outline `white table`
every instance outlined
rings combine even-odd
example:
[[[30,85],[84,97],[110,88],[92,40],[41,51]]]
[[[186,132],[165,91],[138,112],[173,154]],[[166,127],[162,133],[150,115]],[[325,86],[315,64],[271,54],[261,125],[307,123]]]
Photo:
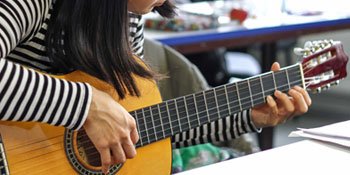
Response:
[[[187,171],[177,174],[178,175],[216,175],[249,174],[266,175],[264,174],[273,175],[287,175],[291,174],[295,175],[298,174],[303,175],[314,174],[321,175],[325,174],[330,175],[334,174],[339,175],[350,175],[350,148],[313,140],[305,140],[299,142],[249,155],[238,158],[215,164]]]

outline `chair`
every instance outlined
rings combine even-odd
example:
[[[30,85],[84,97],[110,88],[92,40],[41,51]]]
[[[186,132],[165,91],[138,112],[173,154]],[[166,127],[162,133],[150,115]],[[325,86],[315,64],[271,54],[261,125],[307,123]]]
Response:
[[[145,55],[144,60],[150,64],[160,73],[170,77],[160,80],[158,83],[159,88],[164,101],[165,100],[170,99],[208,89],[210,87],[202,74],[198,68],[194,64],[189,61],[182,55],[173,49],[156,41],[152,40],[146,38],[144,43]],[[239,152],[239,155],[244,155],[259,151],[260,150],[253,138],[250,134],[246,134],[235,140],[229,143],[220,144],[220,146],[229,146]],[[205,144],[201,147],[208,147],[213,148],[217,146],[210,144]],[[178,150],[174,150],[173,152],[176,156]],[[181,170],[174,170],[173,168],[173,173]]]

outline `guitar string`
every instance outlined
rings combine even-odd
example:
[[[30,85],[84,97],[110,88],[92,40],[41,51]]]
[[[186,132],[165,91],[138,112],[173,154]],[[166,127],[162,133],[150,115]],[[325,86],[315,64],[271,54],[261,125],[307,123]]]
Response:
[[[208,109],[208,111],[212,110],[216,110],[219,106],[219,108],[222,107],[229,106],[229,104],[233,104],[237,103],[237,99],[236,101],[233,101],[226,104],[216,106]],[[198,114],[193,114],[179,119],[181,120],[182,118],[183,120],[189,118],[187,117],[192,117]],[[168,124],[172,123],[170,122],[175,122],[179,120],[177,118],[176,120],[172,120],[168,122],[170,123],[163,123],[163,125]],[[242,104],[242,106],[244,106],[248,104],[251,104],[251,101],[248,101]],[[281,85],[283,86],[278,86],[278,88],[282,88],[289,87],[289,85]],[[153,129],[153,127],[150,128],[142,131],[140,132],[145,132],[147,130],[147,131]],[[256,101],[264,99],[264,97],[256,98]],[[298,80],[291,83],[291,84],[300,82],[302,81]],[[251,98],[249,97],[244,97],[246,98],[242,98],[241,102],[242,101],[245,99]],[[210,98],[208,98],[208,101],[216,98],[214,97]],[[139,126],[145,126],[147,125],[145,124],[150,124],[150,122],[147,123]],[[254,95],[252,96],[258,96],[256,95],[262,94],[262,92]],[[275,90],[273,89],[275,88],[266,90],[267,91]],[[157,119],[159,120],[154,120],[156,121],[161,120],[161,118]],[[197,120],[196,118],[195,120],[191,120],[190,122]],[[208,104],[211,104],[216,103],[214,102],[210,103]],[[181,111],[181,114],[186,112]],[[211,114],[218,114],[218,112],[214,113]],[[199,112],[197,113],[202,113],[203,111]],[[147,118],[145,119],[149,119],[151,118]],[[192,103],[190,104],[195,104],[193,103]],[[158,126],[157,126],[155,127],[160,127]],[[183,107],[182,105],[181,107]],[[174,109],[173,107],[172,109]],[[202,119],[201,117],[200,119]],[[144,127],[146,128],[148,127]]]
[[[90,143],[91,144],[86,147],[84,147],[84,150],[89,151],[94,150],[92,151],[96,151],[96,148],[92,145],[90,140],[86,139],[85,140],[80,142],[82,144]],[[151,143],[158,140],[154,139],[153,141],[151,138],[149,143]],[[98,152],[94,152],[91,154],[89,154],[89,156],[92,156],[92,154],[95,155],[93,154],[98,154]],[[81,138],[85,136],[86,137],[88,136],[84,133],[85,134],[81,134]],[[140,139],[143,139],[147,137],[142,137],[141,133],[140,136],[141,136]],[[164,131],[160,131],[160,132],[153,133],[156,134],[161,133]],[[225,116],[226,117],[230,116],[229,115],[229,114]],[[165,131],[166,131],[170,130],[168,129],[166,130]],[[244,104],[248,104],[250,103],[246,103]],[[201,118],[205,118],[207,117],[203,117]],[[148,130],[152,129],[154,128],[151,128]],[[139,145],[142,146],[144,145]],[[216,114],[215,112],[214,114]]]
[[[143,131],[139,131],[139,133],[141,136],[140,140],[141,139],[146,137],[142,137],[143,134],[140,133],[145,132],[146,132],[146,130],[141,130]],[[160,127],[158,126],[154,126],[156,127],[151,127],[147,129],[147,131],[150,130],[152,130],[157,127]],[[172,122],[176,122],[179,120],[172,120],[170,121],[169,120],[169,123],[167,123],[165,124],[170,124]],[[160,131],[153,134],[163,133],[163,131]],[[250,102],[246,102],[248,103],[243,103],[243,105],[250,104]],[[197,114],[195,114],[191,116],[187,116],[185,117],[187,120],[187,117],[191,117],[195,115]],[[206,118],[208,116],[203,116],[205,117],[200,117],[200,119]],[[282,87],[288,87],[288,85],[282,85],[284,86],[279,86]],[[193,120],[192,120],[189,122],[197,121],[197,119]],[[87,134],[81,134],[81,136],[85,136]],[[214,114],[213,112],[213,115],[218,114],[216,111]],[[164,132],[167,131],[169,131],[169,129],[165,129],[167,130],[164,130]],[[225,117],[229,116],[229,112],[226,116],[225,114]],[[263,99],[265,98],[259,98],[259,100]],[[216,107],[214,108],[210,108],[212,109],[216,109]],[[225,111],[228,111],[228,109],[225,109]],[[292,83],[298,82],[296,81]],[[223,105],[221,106],[225,106],[227,105]],[[183,117],[182,119],[184,119]],[[220,119],[219,117],[218,119]]]
[[[305,78],[306,81],[308,78]],[[85,134],[85,136],[88,136]],[[60,136],[57,136],[57,137],[60,137]],[[312,78],[309,78],[312,79]],[[62,135],[61,135],[62,136]]]
[[[264,77],[264,78],[268,76],[272,76],[268,74],[268,75],[265,75],[260,77]],[[284,73],[281,71],[276,73]],[[221,105],[221,106],[226,106],[226,105]],[[254,82],[254,79],[252,79],[253,80],[252,82]],[[165,124],[169,124],[170,122]],[[190,121],[191,122],[194,120]],[[256,85],[255,83],[254,85]],[[220,90],[222,90],[221,88]],[[232,93],[234,93],[233,91]],[[243,105],[245,105],[244,103]],[[172,123],[173,121],[171,121]],[[58,138],[59,136],[57,136]],[[232,84],[232,85],[234,85]],[[143,132],[145,131],[145,130]],[[264,76],[265,76],[265,77]],[[253,83],[252,83],[253,84]],[[259,83],[258,83],[259,84]],[[252,86],[253,87],[253,86]],[[255,86],[254,86],[255,87]],[[242,89],[241,89],[242,90]],[[204,100],[203,101],[204,101]],[[193,103],[192,103],[193,104]],[[210,109],[209,110],[210,110]],[[148,130],[149,130],[149,129]]]
[[[222,105],[216,105],[216,102],[209,103],[208,102],[208,106],[212,105],[215,103],[215,107],[209,108],[208,111],[212,110],[216,110],[217,108],[229,106],[230,104],[234,104],[237,103],[237,99],[236,101],[232,101],[228,103],[226,103]],[[162,125],[157,125],[153,127],[146,127],[152,124],[151,123],[151,122],[144,123],[143,121],[143,123],[138,125],[141,127],[143,127],[147,130],[142,130],[138,132],[145,132],[161,126]],[[195,115],[203,113],[203,111],[200,111],[195,114],[191,114],[191,115],[185,117],[179,118],[180,120],[183,119],[183,120],[195,116]],[[178,121],[178,119],[174,120],[171,120],[167,123],[163,123],[163,126]],[[284,85],[277,87],[279,89],[287,87],[289,87],[289,85]],[[207,99],[207,101],[209,101],[215,99],[215,96]],[[250,100],[249,102],[243,103],[242,107],[243,106],[244,106],[251,103]],[[252,95],[252,97],[262,94],[262,92]],[[265,98],[263,97],[261,98],[255,98],[255,101],[257,101]],[[157,119],[152,122],[155,122],[159,121],[163,118],[157,118]],[[152,119],[148,116],[146,116],[146,121],[149,121],[149,119]],[[292,83],[292,84],[301,82],[298,80],[293,82]],[[186,113],[186,111],[180,111],[180,114]],[[251,97],[246,97],[241,100],[242,101],[249,98]],[[195,103],[188,103],[187,107],[188,106],[193,104]],[[267,91],[275,90],[273,89],[275,88],[266,90]],[[197,103],[202,102],[205,100],[200,100],[202,101],[197,101]],[[190,120],[190,124],[191,123],[197,119],[193,120]],[[184,107],[184,105],[180,106],[178,106],[179,108]],[[176,108],[170,108],[170,110],[174,110]],[[219,114],[219,112],[216,112],[212,114]],[[220,95],[222,96],[226,96],[225,93],[224,95]],[[151,109],[147,110],[149,111],[153,110]],[[159,113],[161,115],[162,113],[163,112]],[[201,117],[198,119],[202,119]]]
[[[286,86],[290,86],[288,85],[282,85],[284,86],[279,86],[278,88]],[[224,89],[216,89],[219,90],[226,90]],[[153,110],[151,108],[150,107],[149,111]],[[149,130],[153,129],[155,128],[149,128],[151,129],[147,129]],[[293,81],[295,82],[291,82],[294,83],[299,81]],[[249,102],[246,103],[242,105],[244,105],[248,103],[251,103]],[[145,126],[147,128],[146,123]],[[218,107],[213,107],[216,108]],[[135,112],[137,112],[136,110]],[[216,114],[215,112],[214,114]],[[156,132],[155,134],[157,134]],[[307,79],[307,78],[306,77],[306,79]],[[271,90],[271,89],[270,88],[270,90]],[[215,98],[215,97],[214,96],[214,98]],[[226,106],[226,105],[225,104],[225,106]],[[186,118],[187,118],[187,117],[186,116]],[[170,121],[169,122],[170,124]],[[142,138],[141,137],[141,139],[142,139]],[[94,148],[94,147],[93,146],[93,148]]]
[[[209,102],[207,106],[211,105],[217,102],[211,102],[211,100],[216,99],[214,98],[219,98],[223,96],[224,96],[225,98],[226,94],[220,94],[220,95],[208,98],[207,97],[206,101],[209,101]],[[242,101],[252,97],[254,100],[258,100],[260,99],[256,99],[255,96],[259,96],[264,92],[258,92],[260,93],[256,93],[250,96],[250,95],[246,97],[240,99],[241,102]],[[285,86],[289,86],[288,84],[286,85],[284,85],[276,87],[278,89],[284,88]],[[229,104],[234,104],[238,102],[239,100],[235,100],[228,103]],[[204,102],[205,100],[206,99],[201,98],[201,100],[197,101],[196,100],[197,104],[201,102]],[[267,92],[270,91],[275,90],[274,86],[272,89],[271,89],[263,90]],[[297,80],[293,82],[288,83],[290,84],[297,83],[301,80]],[[234,93],[237,91],[235,90],[228,92],[228,94],[230,93]],[[187,106],[194,104],[195,103],[187,103]],[[169,110],[176,110],[176,108],[169,108]],[[208,110],[214,110],[216,107],[212,108]],[[258,86],[259,90],[261,90],[261,86]],[[180,106],[177,108],[182,108],[185,106]],[[203,95],[198,95],[199,97],[203,97]],[[150,111],[153,109],[149,108],[148,111]],[[173,101],[169,103],[175,103],[175,101]],[[178,100],[182,100],[184,98],[180,97],[182,98]],[[146,120],[148,121],[147,119],[151,119],[150,118],[146,118]],[[149,122],[145,123],[147,124],[151,123]],[[221,107],[224,105],[219,106],[217,107]],[[134,113],[138,111],[133,111]],[[226,90],[224,89],[219,89],[222,90]],[[181,113],[184,113],[182,110]],[[241,91],[241,89],[238,90]],[[194,98],[193,101],[195,101]],[[157,121],[159,120],[154,120]],[[144,125],[139,125],[142,126]],[[258,85],[260,85],[259,83]],[[139,114],[138,112],[137,114]]]
[[[150,122],[146,123],[143,123],[138,126],[143,127],[147,130],[141,130],[140,132],[145,132],[153,129],[160,126],[161,125],[158,125],[154,127],[147,127],[147,124],[150,125]],[[228,106],[231,104],[233,104],[237,103],[238,100],[234,101],[232,101],[226,104],[213,107],[208,109],[208,111],[217,109],[218,108]],[[178,121],[178,119],[174,120],[171,120],[167,123],[163,123],[163,125],[165,125]],[[188,117],[192,117],[198,114],[194,114],[194,115],[187,116],[182,118],[178,118],[181,120],[182,119],[187,119]],[[289,85],[284,85],[277,87],[278,89],[286,87],[289,87]],[[300,80],[296,80],[298,81],[291,82],[290,84],[298,83],[302,81]],[[214,97],[210,97],[212,98],[208,98],[207,101],[214,99],[216,98]],[[250,101],[245,103],[241,106],[252,103]],[[149,119],[152,119],[148,116],[146,116],[146,120],[149,121]],[[251,96],[257,96],[263,93],[261,92],[262,93],[258,93],[254,95]],[[250,96],[248,97],[242,98],[242,100],[240,101],[250,98]],[[158,120],[154,120],[154,122],[159,121],[162,119],[160,118],[156,119]],[[255,99],[256,101],[259,100],[264,99],[264,97],[262,98]],[[266,90],[266,91],[270,91],[275,89],[274,88]],[[173,110],[176,108],[171,108],[169,109]],[[197,120],[196,118],[195,120],[191,120],[190,122]],[[216,113],[212,113],[215,114],[219,114],[217,111]],[[181,111],[181,114],[185,112],[183,111]],[[199,114],[203,112],[203,111],[200,112],[196,112],[199,113]],[[214,102],[213,103],[209,103],[209,105],[213,104]],[[193,104],[195,103],[191,103],[189,104]],[[185,106],[181,106],[179,107],[183,107]],[[150,108],[149,112],[151,110]],[[203,99],[202,102],[204,101]],[[162,114],[161,112],[160,115]],[[202,119],[201,117],[200,119]]]
[[[155,128],[150,127],[152,128],[150,128],[146,130],[151,130]],[[147,123],[143,125],[145,125],[145,128],[147,128]],[[174,121],[172,121],[171,121],[168,123],[165,124],[171,124],[169,123]],[[244,103],[243,105],[247,104],[248,103]],[[217,108],[218,107],[214,107],[213,109]],[[145,129],[144,131],[140,131],[142,132],[146,131]],[[149,109],[150,112],[152,109]],[[283,73],[282,70],[281,73]],[[213,113],[216,114],[216,113],[217,112]],[[286,86],[285,84],[284,86]],[[220,90],[222,90],[221,88]],[[189,117],[191,117],[190,115]],[[160,118],[159,120],[161,120]],[[157,127],[156,125],[155,127]],[[157,134],[156,132],[155,134]],[[286,71],[287,71],[287,70],[286,69]],[[299,72],[298,73],[299,75]],[[293,81],[293,83],[294,83],[294,82]],[[283,87],[283,86],[282,85],[282,87]],[[279,88],[280,88],[280,87],[279,86]],[[193,104],[193,103],[192,102],[192,104]],[[226,104],[225,105],[226,107]],[[222,104],[222,106],[223,106],[223,105]],[[219,105],[219,107],[220,107],[220,106]],[[210,109],[209,108],[209,110],[210,110]]]
[[[306,61],[308,62],[302,64],[302,67],[304,71],[304,74],[306,74],[310,72],[311,70],[312,72],[312,67],[307,67],[311,65],[312,66],[311,62],[310,61]],[[332,56],[331,50],[330,52],[329,50],[328,52],[324,53],[317,57],[321,57],[326,55],[326,56],[328,58],[330,57],[328,56],[327,55],[331,55]]]
[[[304,79],[307,80],[307,78]],[[137,113],[137,111],[134,112]],[[152,110],[151,108],[150,110]],[[304,65],[303,64],[303,66],[304,66]],[[310,79],[311,79],[311,78],[310,77]],[[307,83],[307,82],[306,81],[306,83]],[[219,90],[219,89],[218,88],[218,90]],[[221,89],[220,88],[220,90],[221,90]],[[161,116],[161,113],[160,114]]]

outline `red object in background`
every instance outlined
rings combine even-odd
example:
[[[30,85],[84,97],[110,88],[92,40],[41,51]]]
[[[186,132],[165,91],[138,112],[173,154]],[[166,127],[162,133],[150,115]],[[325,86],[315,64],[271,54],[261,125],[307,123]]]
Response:
[[[248,16],[248,12],[242,9],[237,9],[235,8],[231,10],[230,13],[230,19],[233,20],[238,20],[240,23],[244,23],[243,22]]]

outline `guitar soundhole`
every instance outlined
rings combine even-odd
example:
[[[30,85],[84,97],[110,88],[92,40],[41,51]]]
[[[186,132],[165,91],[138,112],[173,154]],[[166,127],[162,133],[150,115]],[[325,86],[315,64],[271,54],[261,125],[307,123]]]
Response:
[[[84,129],[81,129],[77,132],[72,131],[67,129],[65,133],[65,141],[64,143],[66,155],[70,163],[77,172],[82,175],[104,175],[101,171],[101,164],[100,157],[99,153],[87,135]],[[121,164],[111,166],[109,170],[110,174],[114,174],[118,172],[122,165]]]
[[[86,163],[92,166],[99,167],[101,166],[100,156],[98,151],[93,144],[87,135],[84,129],[81,129],[77,134],[77,145],[79,154],[84,161],[86,161]]]

